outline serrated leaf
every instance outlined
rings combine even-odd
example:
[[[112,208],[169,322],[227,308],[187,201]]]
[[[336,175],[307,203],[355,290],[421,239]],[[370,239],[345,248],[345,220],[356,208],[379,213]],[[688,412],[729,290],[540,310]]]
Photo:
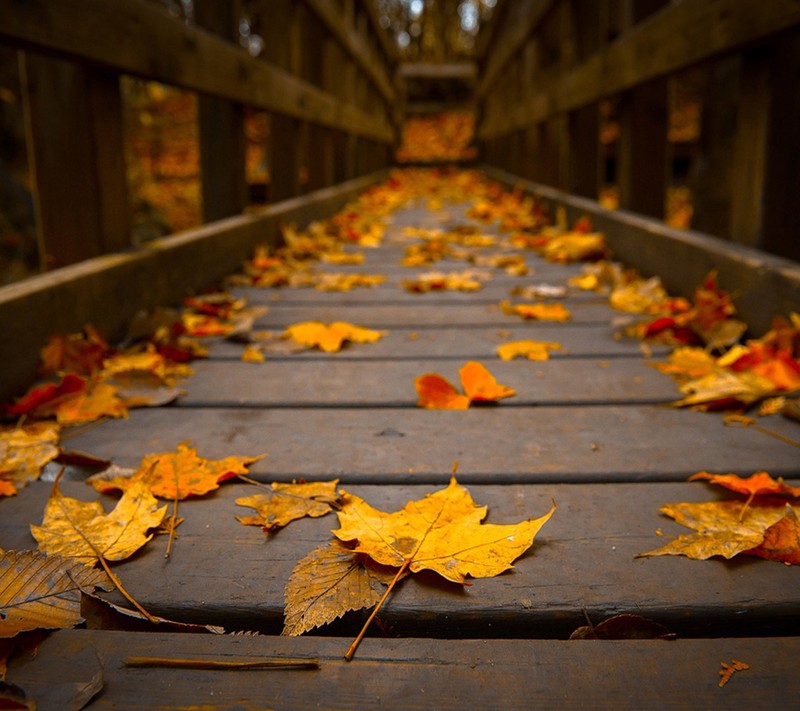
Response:
[[[257,525],[268,531],[285,526],[292,521],[305,517],[319,517],[329,513],[339,500],[336,489],[339,479],[326,482],[291,483],[272,483],[272,493],[254,495],[235,499],[238,505],[255,509],[258,515],[249,517],[236,517],[244,525]]]

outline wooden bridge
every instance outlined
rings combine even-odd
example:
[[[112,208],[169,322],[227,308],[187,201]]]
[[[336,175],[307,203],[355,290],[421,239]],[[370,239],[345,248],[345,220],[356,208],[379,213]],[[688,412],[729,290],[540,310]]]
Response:
[[[62,432],[63,446],[133,468],[149,453],[172,451],[187,439],[207,458],[268,455],[249,466],[249,478],[263,483],[338,479],[338,486],[389,513],[446,486],[457,459],[457,478],[494,523],[510,523],[556,511],[511,571],[464,587],[423,572],[401,582],[351,662],[342,657],[370,611],[354,612],[303,637],[282,636],[285,584],[299,560],[330,540],[336,514],[299,520],[268,536],[235,520],[253,484],[237,480],[183,504],[173,552],[165,559],[166,535],[112,568],[147,612],[179,623],[222,628],[227,634],[198,633],[114,614],[84,596],[81,626],[49,632],[34,655],[23,643],[11,654],[5,679],[44,708],[464,708],[754,708],[791,705],[800,691],[795,659],[800,651],[800,586],[795,567],[749,556],[701,561],[678,556],[635,557],[686,531],[658,511],[663,504],[727,498],[689,476],[701,471],[746,476],[761,470],[798,485],[798,422],[774,415],[755,427],[730,427],[721,414],[667,407],[680,396],[672,379],[649,366],[671,349],[619,336],[622,314],[596,293],[567,286],[582,265],[553,263],[524,248],[504,246],[507,255],[523,255],[528,273],[518,277],[497,269],[478,292],[410,293],[402,283],[418,272],[399,264],[421,230],[493,236],[498,249],[510,233],[476,219],[463,195],[431,206],[421,196],[387,214],[381,246],[344,249],[366,255],[359,266],[319,265],[321,272],[384,275],[380,285],[343,292],[303,288],[264,289],[238,282],[232,292],[260,310],[253,328],[278,333],[298,321],[343,321],[386,332],[377,343],[353,343],[337,353],[268,350],[264,363],[242,362],[243,344],[215,337],[175,402]],[[77,333],[89,322],[112,341],[122,340],[137,312],[173,305],[240,271],[258,245],[280,246],[283,227],[327,219],[368,189],[386,184],[404,115],[418,110],[406,100],[405,83],[431,78],[464,82],[477,115],[480,182],[494,181],[493,194],[531,195],[567,224],[586,216],[604,234],[614,257],[687,299],[713,268],[754,338],[768,331],[773,317],[800,310],[798,249],[800,6],[795,0],[667,2],[501,1],[478,39],[477,61],[467,68],[402,66],[372,2],[351,0],[270,0],[262,56],[252,57],[235,42],[233,3],[196,1],[193,24],[146,0],[3,0],[0,41],[21,50],[40,242],[54,269],[0,289],[0,393],[10,402],[36,380],[40,349],[52,333]],[[198,92],[204,225],[135,246],[124,162],[120,78],[122,74],[146,78]],[[667,107],[673,78],[690,70],[703,77],[704,122],[693,188],[695,230],[675,230],[662,219],[675,145],[668,140]],[[416,377],[434,371],[454,382],[463,363],[478,360],[517,395],[492,406],[440,411],[417,407]],[[30,524],[40,524],[53,484],[43,478],[0,500],[0,550],[35,550]],[[249,207],[242,122],[245,107],[270,113],[269,205]],[[500,307],[514,287],[555,286],[572,319],[562,323],[523,320]],[[677,638],[568,640],[574,629],[622,614],[642,615]],[[133,656],[229,662],[298,658],[318,660],[317,669],[234,670],[128,666]],[[610,150],[599,139],[600,114],[613,103],[620,133],[612,155],[620,209],[597,202]],[[497,345],[522,338],[561,344],[547,361],[498,360]],[[60,491],[84,501],[97,497],[75,464],[62,475]],[[437,186],[430,173],[416,167],[409,184]],[[747,665],[720,687],[721,663]],[[457,271],[465,266],[451,253],[432,268]],[[129,608],[120,592],[103,597]],[[101,496],[108,511],[117,497]]]

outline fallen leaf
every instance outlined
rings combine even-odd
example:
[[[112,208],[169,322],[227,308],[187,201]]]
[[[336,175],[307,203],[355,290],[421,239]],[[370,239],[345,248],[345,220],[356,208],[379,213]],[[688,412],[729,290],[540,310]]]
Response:
[[[131,477],[115,475],[109,476],[104,473],[91,477],[87,480],[97,491],[106,492],[116,490],[127,491],[141,482],[145,484],[151,493],[157,497],[172,500],[204,495],[218,488],[221,482],[248,472],[248,467],[265,456],[248,457],[244,456],[230,456],[220,460],[211,460],[199,456],[196,450],[187,443],[180,443],[175,451],[144,455],[139,467]]]
[[[89,382],[84,378],[74,373],[67,373],[56,383],[46,383],[32,387],[25,395],[12,405],[8,406],[6,411],[8,415],[15,417],[24,415],[35,419],[53,416],[62,402],[78,393],[86,391]]]
[[[60,450],[58,445],[60,429],[59,425],[51,422],[33,422],[19,426],[0,428],[0,495],[11,495],[39,477],[43,467],[58,456]]]
[[[549,354],[551,350],[558,350],[562,347],[560,343],[539,341],[527,339],[504,343],[497,347],[497,355],[503,360],[511,360],[517,357],[525,357],[530,360],[539,361],[544,361],[549,359]]]
[[[516,391],[509,387],[499,384],[491,373],[480,363],[476,361],[469,361],[459,369],[462,386],[470,402],[493,402],[516,395]]]
[[[455,386],[443,377],[435,373],[430,373],[416,377],[415,386],[418,396],[417,406],[428,409],[454,409],[459,410],[468,408],[470,404],[470,398],[458,392]]]
[[[776,481],[766,472],[757,472],[746,478],[733,474],[720,475],[701,471],[689,477],[689,481],[702,480],[707,480],[714,484],[718,484],[733,491],[751,496],[760,496],[767,495],[800,498],[800,487],[789,486],[780,476]]]
[[[338,352],[346,340],[357,343],[369,343],[378,341],[384,336],[386,332],[366,328],[340,321],[327,324],[317,321],[308,321],[291,325],[285,329],[285,335],[296,342],[309,348],[318,347],[325,352]]]
[[[679,503],[663,505],[659,510],[680,524],[695,530],[695,533],[682,535],[658,549],[637,555],[641,557],[664,555],[682,555],[698,560],[704,560],[717,555],[729,559],[741,553],[750,551],[761,545],[769,528],[786,516],[786,510],[783,505],[748,504],[739,500],[696,503]]]
[[[258,516],[236,516],[242,524],[261,526],[264,531],[272,531],[300,518],[308,516],[313,518],[325,515],[338,505],[339,499],[336,489],[339,479],[326,482],[291,483],[272,482],[270,493],[237,498],[236,504],[256,510]]]
[[[81,589],[93,591],[97,586],[108,591],[114,587],[104,571],[85,565],[73,558],[47,554],[37,551],[0,551],[0,638],[12,637],[21,632],[37,629],[71,628],[84,621],[81,615]]]
[[[281,635],[295,636],[331,622],[348,612],[376,605],[397,571],[373,565],[366,565],[363,557],[336,540],[311,552],[298,562],[293,570],[285,588],[284,628]]]
[[[767,528],[764,533],[764,539],[758,546],[744,553],[772,560],[776,560],[788,564],[800,565],[800,521],[794,509],[787,504],[785,516]]]
[[[104,359],[114,352],[94,327],[87,325],[82,333],[74,334],[55,334],[50,336],[47,344],[40,350],[41,364],[40,370],[43,375],[65,373],[70,372],[85,375],[90,375],[101,368]]]
[[[570,634],[569,640],[587,639],[592,640],[598,639],[609,640],[644,639],[653,639],[674,640],[676,636],[664,626],[657,622],[636,614],[623,613],[607,619],[595,626],[590,624],[578,628]]]
[[[468,361],[459,370],[464,394],[459,393],[453,385],[439,374],[429,373],[415,378],[415,386],[418,396],[417,406],[428,409],[467,409],[472,402],[492,402],[516,395],[512,388],[499,384],[491,373],[478,361]]]
[[[725,686],[735,672],[746,670],[750,668],[750,664],[733,659],[730,664],[721,661],[722,668],[719,672],[720,679],[718,685],[720,688]]]
[[[241,358],[243,362],[252,363],[256,363],[256,364],[265,362],[266,358],[261,349],[257,346],[250,344],[243,349]]]
[[[99,501],[86,502],[64,496],[60,491],[57,480],[46,506],[41,526],[31,525],[31,532],[45,553],[65,555],[87,564],[93,564],[101,558],[114,561],[126,559],[153,537],[148,531],[159,526],[166,512],[166,506],[160,507],[144,482],[134,481],[112,511],[107,514]]]
[[[536,534],[555,510],[555,504],[544,516],[514,524],[482,524],[488,508],[477,506],[466,489],[453,476],[448,487],[417,501],[411,501],[398,512],[386,513],[376,509],[357,496],[343,492],[341,510],[337,512],[340,528],[333,531],[334,535],[356,552],[363,553],[379,564],[394,567],[406,567],[413,573],[424,569],[432,570],[451,582],[464,583],[467,576],[478,578],[494,576],[512,567],[512,561],[530,547]]]
[[[511,304],[509,301],[503,300],[500,305],[504,313],[511,315],[516,315],[528,320],[537,320],[563,322],[571,320],[571,313],[562,303],[529,303]]]

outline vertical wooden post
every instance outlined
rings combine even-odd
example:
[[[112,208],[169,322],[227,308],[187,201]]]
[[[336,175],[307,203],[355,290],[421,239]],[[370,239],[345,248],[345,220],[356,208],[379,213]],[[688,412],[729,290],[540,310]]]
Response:
[[[667,107],[667,79],[659,78],[639,86],[623,94],[620,107],[620,135],[617,166],[618,170],[619,198],[620,207],[663,220],[668,172],[667,155],[668,112]]]
[[[271,203],[299,195],[299,170],[300,166],[298,158],[299,123],[296,119],[280,114],[272,113],[270,117],[270,142],[268,152],[269,174],[270,178],[269,196]],[[296,33],[293,8],[294,3],[290,0],[268,0],[264,5],[265,20],[263,30],[263,36],[265,43],[264,58],[287,71],[293,71],[292,46],[292,36]]]
[[[702,122],[699,140],[699,155],[690,173],[690,185],[693,207],[692,228],[728,239],[731,235],[731,188],[734,182],[735,142],[740,62],[737,56],[716,60],[705,68],[705,82],[702,99]]]
[[[244,130],[244,108],[241,104],[201,94],[198,98],[198,111],[203,221],[208,222],[240,213],[248,203],[245,163],[246,144]],[[227,40],[238,39],[234,8],[236,4],[217,0],[194,0],[196,23]]]
[[[57,268],[128,246],[131,242],[131,220],[124,161],[121,97],[117,78],[97,70],[81,67],[64,60],[59,60],[28,53],[19,53],[26,114],[26,127],[31,167],[35,185],[37,230],[44,268]]]

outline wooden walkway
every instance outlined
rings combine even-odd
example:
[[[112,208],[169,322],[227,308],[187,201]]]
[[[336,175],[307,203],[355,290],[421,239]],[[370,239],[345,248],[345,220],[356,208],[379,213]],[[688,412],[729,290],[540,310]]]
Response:
[[[329,709],[494,708],[787,708],[800,696],[800,586],[795,568],[757,559],[699,562],[680,557],[634,558],[672,536],[686,531],[658,513],[664,502],[711,500],[713,491],[685,478],[700,470],[747,475],[761,469],[786,478],[797,477],[798,449],[755,430],[726,427],[718,415],[676,410],[663,406],[678,396],[673,381],[648,366],[639,342],[614,338],[616,313],[598,296],[573,292],[564,300],[575,316],[568,324],[524,322],[497,307],[512,285],[561,284],[579,268],[549,264],[529,254],[530,276],[513,278],[498,271],[481,292],[410,294],[399,285],[413,271],[399,266],[408,225],[434,227],[466,221],[460,206],[437,213],[409,208],[393,216],[383,247],[367,251],[365,265],[330,269],[387,274],[383,286],[346,292],[238,289],[253,304],[269,305],[256,327],[278,329],[305,319],[340,320],[389,331],[379,343],[350,346],[335,355],[315,352],[268,357],[264,364],[242,363],[239,344],[213,342],[210,360],[197,362],[185,394],[174,407],[133,410],[128,419],[105,422],[69,439],[69,446],[134,467],[145,453],[171,450],[188,438],[208,458],[269,453],[250,469],[263,482],[339,478],[341,486],[388,512],[447,484],[454,460],[459,460],[458,479],[497,524],[545,514],[553,498],[559,509],[511,572],[461,588],[422,574],[402,582],[380,615],[390,637],[368,636],[351,663],[341,658],[366,615],[353,614],[311,636],[276,637],[282,627],[285,583],[297,560],[330,538],[336,516],[300,520],[270,537],[237,521],[235,499],[252,492],[245,483],[226,483],[213,496],[187,502],[173,557],[164,560],[165,536],[115,568],[143,607],[166,618],[264,633],[256,637],[104,629],[104,622],[90,618],[88,628],[53,633],[35,659],[13,660],[8,677],[38,699],[40,708],[57,708],[102,668],[103,689],[89,708]],[[478,359],[519,395],[496,405],[459,412],[417,409],[414,377],[433,370],[455,382],[460,365]],[[318,671],[216,671],[125,668],[123,658],[136,655],[254,659],[265,656],[317,657]],[[588,618],[596,624],[617,613],[636,613],[660,622],[679,636],[675,641],[565,641]],[[33,548],[28,523],[39,521],[51,484],[36,482],[2,505],[0,543],[7,549]],[[494,352],[498,343],[523,337],[562,343],[548,362],[500,361]],[[751,665],[720,689],[718,670],[734,658]],[[93,492],[77,479],[62,482],[64,493],[89,500]],[[797,423],[772,417],[770,429],[797,440]],[[441,262],[437,270],[464,269],[463,262]]]

